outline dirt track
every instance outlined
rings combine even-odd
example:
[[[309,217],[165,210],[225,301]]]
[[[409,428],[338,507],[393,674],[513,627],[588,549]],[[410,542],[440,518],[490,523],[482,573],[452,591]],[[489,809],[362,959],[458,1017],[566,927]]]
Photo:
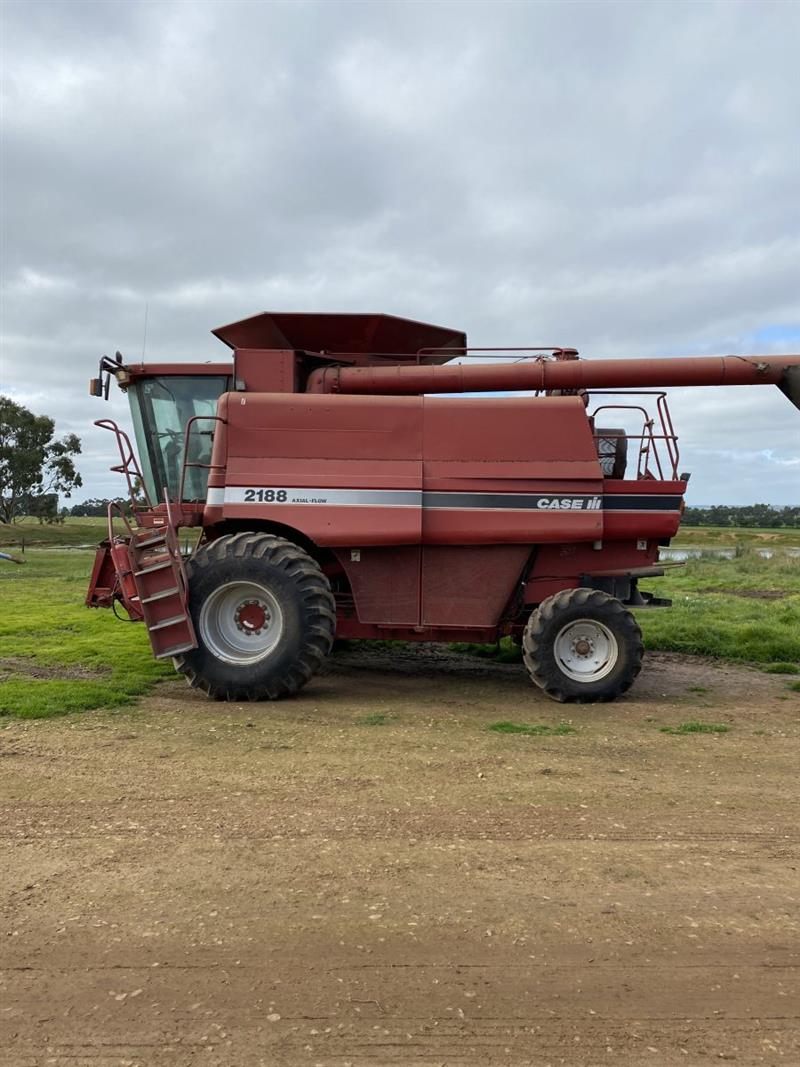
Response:
[[[632,696],[613,705],[582,708],[553,705],[528,687],[520,668],[466,663],[452,657],[402,657],[391,671],[384,653],[343,657],[297,699],[276,705],[220,705],[171,682],[132,710],[5,726],[0,732],[0,833],[3,936],[0,942],[0,1063],[15,1065],[291,1065],[666,1064],[800,1062],[800,899],[798,797],[800,698],[777,676],[654,655]],[[492,734],[484,726],[499,719],[538,723],[574,722],[578,734],[550,738]],[[668,736],[658,726],[699,718],[731,724],[728,734]],[[359,718],[385,713],[386,725],[358,725]]]

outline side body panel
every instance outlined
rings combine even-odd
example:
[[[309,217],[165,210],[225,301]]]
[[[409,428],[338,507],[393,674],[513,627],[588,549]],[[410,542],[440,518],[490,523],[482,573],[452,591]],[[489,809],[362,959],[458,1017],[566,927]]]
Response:
[[[321,548],[331,550],[348,577],[355,626],[486,631],[538,600],[553,583],[578,584],[587,564],[607,565],[605,550],[616,539],[627,545],[612,557],[637,567],[643,558],[636,539],[647,538],[650,561],[658,538],[676,532],[683,483],[604,481],[590,422],[580,397],[458,398],[234,392],[221,398],[220,414],[227,422],[216,434],[213,462],[221,467],[211,473],[204,524],[215,527],[229,520],[248,523],[269,522],[300,533]],[[565,545],[579,546],[581,559],[558,555]]]

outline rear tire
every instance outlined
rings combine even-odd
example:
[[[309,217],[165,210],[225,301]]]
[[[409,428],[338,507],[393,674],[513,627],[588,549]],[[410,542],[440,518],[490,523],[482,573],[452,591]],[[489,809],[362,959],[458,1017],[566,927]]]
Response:
[[[529,618],[523,636],[523,659],[532,681],[552,698],[562,702],[599,702],[612,700],[628,690],[641,670],[643,647],[641,631],[633,615],[620,601],[601,591],[581,588],[565,590],[547,598]]]
[[[328,581],[313,558],[293,543],[269,534],[243,533],[222,537],[198,550],[187,564],[190,609],[199,647],[174,659],[175,667],[194,685],[218,700],[272,700],[296,693],[319,669],[332,646],[335,628],[335,605]]]

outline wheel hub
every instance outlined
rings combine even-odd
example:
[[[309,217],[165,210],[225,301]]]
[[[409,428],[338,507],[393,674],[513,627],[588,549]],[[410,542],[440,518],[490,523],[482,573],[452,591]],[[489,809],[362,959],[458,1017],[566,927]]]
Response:
[[[234,620],[237,627],[240,631],[255,636],[259,635],[269,622],[270,616],[266,605],[255,599],[243,601],[235,611]]]
[[[590,684],[599,681],[613,670],[618,660],[619,648],[617,640],[610,628],[598,620],[586,618],[576,620],[565,625],[556,636],[554,643],[555,658],[559,668],[571,680]]]
[[[253,580],[238,580],[222,584],[210,593],[201,607],[198,622],[199,637],[208,650],[221,661],[237,666],[245,666],[256,663],[270,655],[280,644],[284,628],[283,610],[275,594],[265,585]]]

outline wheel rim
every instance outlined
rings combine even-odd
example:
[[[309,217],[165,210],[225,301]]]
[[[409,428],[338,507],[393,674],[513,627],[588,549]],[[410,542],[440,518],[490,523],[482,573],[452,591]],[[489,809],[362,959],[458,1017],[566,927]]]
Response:
[[[257,583],[241,581],[226,584],[213,591],[203,604],[198,621],[200,635],[206,647],[220,660],[237,665],[251,664],[262,660],[274,650],[280,640],[283,629],[283,612],[275,596],[265,587]]]
[[[571,680],[586,683],[595,682],[607,676],[614,668],[618,660],[619,650],[618,642],[610,629],[598,621],[589,619],[579,619],[568,624],[559,631],[554,643],[554,655],[559,668]]]

